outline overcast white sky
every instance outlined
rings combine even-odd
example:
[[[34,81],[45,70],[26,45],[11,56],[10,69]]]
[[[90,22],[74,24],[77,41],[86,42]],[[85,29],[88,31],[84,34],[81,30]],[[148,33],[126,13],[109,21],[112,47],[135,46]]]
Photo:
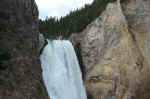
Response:
[[[93,0],[35,0],[38,6],[39,10],[39,16],[42,20],[43,19],[47,16],[55,16],[59,18],[60,16],[64,16],[70,12],[70,11],[75,9],[78,8],[82,7],[86,4],[92,3]]]

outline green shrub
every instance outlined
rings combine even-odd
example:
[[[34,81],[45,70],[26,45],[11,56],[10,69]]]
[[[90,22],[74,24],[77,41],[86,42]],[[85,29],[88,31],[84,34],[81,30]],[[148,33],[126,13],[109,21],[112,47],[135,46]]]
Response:
[[[0,32],[6,32],[8,30],[8,26],[5,24],[0,24]]]
[[[0,48],[0,71],[3,70],[7,69],[9,63],[8,62],[8,61],[10,58],[11,57],[10,52],[8,49]]]

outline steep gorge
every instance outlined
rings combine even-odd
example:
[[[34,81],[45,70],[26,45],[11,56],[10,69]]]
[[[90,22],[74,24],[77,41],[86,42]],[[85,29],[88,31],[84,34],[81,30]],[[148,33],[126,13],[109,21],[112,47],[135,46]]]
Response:
[[[149,29],[150,25],[150,0],[128,0],[128,2],[122,4],[122,5],[118,2],[108,4],[107,8],[95,21],[88,25],[86,29],[80,33],[71,35],[70,39],[74,45],[77,50],[79,57],[84,76],[84,80],[88,95],[90,99],[149,99],[150,95],[150,89],[149,85],[150,81],[150,65],[149,61],[150,57],[149,50],[150,52],[150,33]],[[6,60],[0,60],[0,99],[48,99],[48,96],[42,80],[41,66],[39,60],[39,46],[41,50],[43,45],[38,46],[40,42],[44,45],[44,41],[39,41],[38,18],[38,12],[37,7],[34,0],[1,0],[0,7],[0,45],[1,43],[0,53],[1,57],[6,57]]]

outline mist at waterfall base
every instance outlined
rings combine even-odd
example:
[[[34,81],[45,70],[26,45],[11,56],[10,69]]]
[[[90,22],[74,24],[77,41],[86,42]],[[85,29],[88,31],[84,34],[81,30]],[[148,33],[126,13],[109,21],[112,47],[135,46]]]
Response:
[[[70,42],[66,40],[52,40],[54,41],[48,40],[48,43],[44,49],[40,57],[42,67],[42,71],[43,79],[49,95],[50,99],[87,99],[87,98],[84,86],[83,87],[82,75],[80,69],[75,52],[71,42]]]

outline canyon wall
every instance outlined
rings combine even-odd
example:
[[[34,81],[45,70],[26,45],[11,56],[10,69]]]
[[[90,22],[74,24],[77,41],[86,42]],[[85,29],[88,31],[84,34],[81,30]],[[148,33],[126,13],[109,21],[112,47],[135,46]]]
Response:
[[[1,0],[0,5],[0,58],[0,99],[48,99],[48,96],[42,80],[42,76],[40,63],[39,56],[39,43],[38,16],[38,10],[34,0]]]
[[[79,34],[73,34],[69,39],[73,42],[74,46],[80,46],[80,50],[77,51],[81,54],[80,58],[82,58],[82,67],[84,75],[85,86],[86,86],[89,99],[149,99],[150,95],[150,89],[149,85],[150,81],[150,65],[149,61],[150,57],[150,29],[149,31],[150,23],[149,21],[150,17],[150,0],[129,0],[127,2],[120,4],[119,0],[118,2],[109,4],[104,12],[95,21],[88,25],[84,31]]]

